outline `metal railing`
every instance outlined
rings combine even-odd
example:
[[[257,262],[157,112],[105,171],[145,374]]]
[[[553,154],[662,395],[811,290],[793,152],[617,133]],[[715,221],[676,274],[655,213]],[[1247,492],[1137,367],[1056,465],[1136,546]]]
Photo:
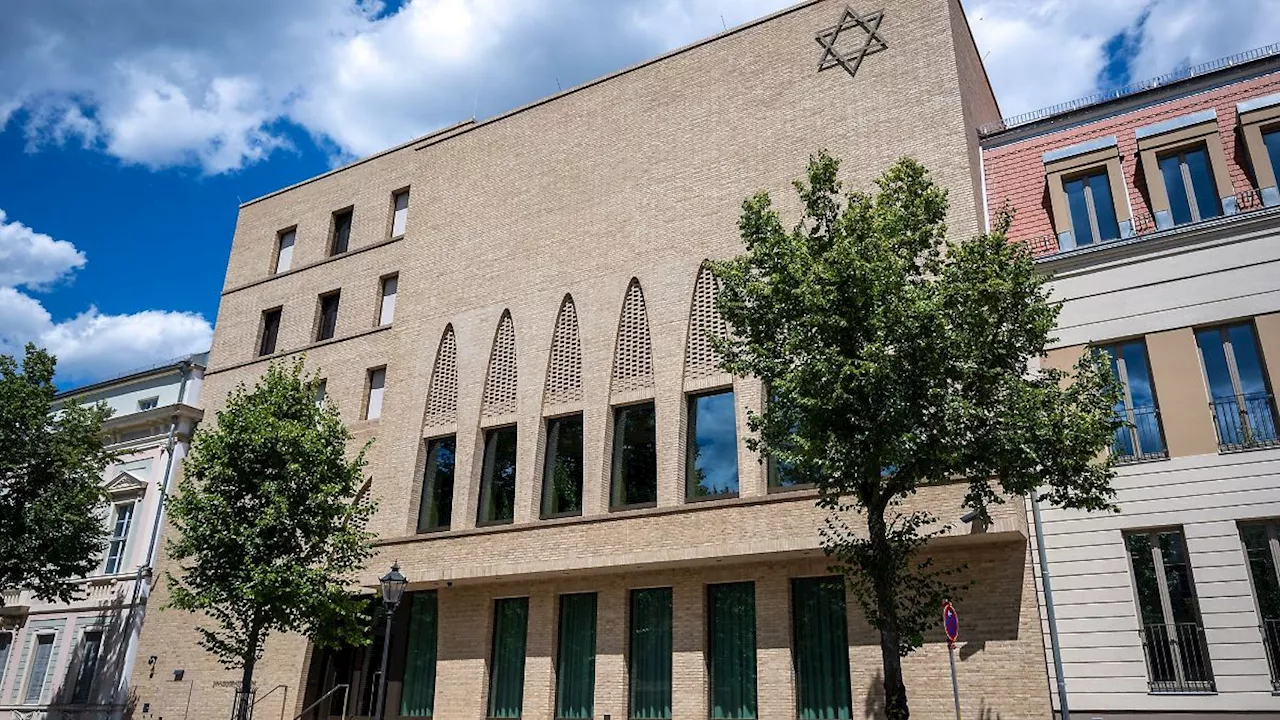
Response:
[[[1273,396],[1268,393],[1253,393],[1215,399],[1211,403],[1220,451],[1236,451],[1280,445],[1280,438],[1277,434],[1276,409]]]
[[[1274,692],[1280,692],[1280,619],[1274,618],[1264,618],[1261,629],[1270,671],[1271,680]]]
[[[1119,419],[1126,425],[1117,429],[1113,447],[1113,454],[1117,463],[1132,463],[1166,458],[1168,454],[1162,436],[1158,408],[1151,406],[1140,406],[1126,409]]]
[[[338,691],[342,690],[342,709],[341,716],[342,720],[346,720],[348,713],[349,684],[338,684],[323,694],[294,717],[293,720],[300,720],[327,700]],[[329,717],[333,717],[331,711],[324,716]]]
[[[1215,687],[1203,630],[1197,623],[1146,624],[1141,632],[1148,673],[1150,693],[1215,692]]]

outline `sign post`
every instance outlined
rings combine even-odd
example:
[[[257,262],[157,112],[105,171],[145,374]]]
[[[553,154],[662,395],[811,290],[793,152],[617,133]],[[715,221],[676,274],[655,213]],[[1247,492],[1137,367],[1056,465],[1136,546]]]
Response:
[[[959,632],[958,615],[949,600],[944,600],[942,606],[943,627],[948,639],[948,650],[955,708],[956,720],[961,720],[961,715],[956,664],[954,651]]]

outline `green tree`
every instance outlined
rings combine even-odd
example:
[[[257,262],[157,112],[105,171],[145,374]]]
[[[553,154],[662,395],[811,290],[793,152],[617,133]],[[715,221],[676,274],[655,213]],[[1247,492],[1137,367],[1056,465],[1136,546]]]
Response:
[[[991,232],[954,245],[946,242],[947,197],[918,162],[903,157],[877,179],[875,193],[842,193],[837,160],[824,152],[810,158],[806,182],[795,182],[804,216],[788,231],[766,192],[744,200],[739,227],[747,252],[713,267],[723,286],[716,305],[731,327],[731,336],[718,342],[726,372],[763,380],[771,397],[763,414],[751,414],[752,447],[818,484],[821,506],[830,510],[822,535],[825,552],[836,559],[869,623],[879,631],[887,718],[897,719],[910,715],[900,662],[938,622],[940,601],[958,590],[948,582],[948,570],[932,566],[925,550],[928,541],[946,530],[928,511],[906,508],[907,500],[925,486],[965,482],[964,505],[988,521],[988,507],[1040,487],[1049,503],[1088,510],[1113,509],[1112,462],[1099,457],[1110,445],[1117,424],[1112,409],[1120,391],[1103,359],[1084,355],[1071,375],[1051,369],[1028,373],[1028,363],[1043,355],[1059,313],[1025,246],[1006,241],[1007,218]]]
[[[242,671],[237,717],[246,718],[254,668],[270,632],[302,632],[320,646],[367,643],[365,603],[348,591],[371,554],[372,535],[365,527],[376,507],[361,489],[367,446],[352,459],[346,457],[350,434],[332,403],[316,403],[317,375],[304,376],[301,359],[291,366],[274,362],[251,390],[240,384],[230,396],[213,429],[198,430],[176,495],[169,500],[170,519],[176,531],[168,542],[169,555],[179,564],[179,573],[166,573],[171,593],[170,607],[204,613],[210,622],[198,628],[202,646],[228,668]]]
[[[101,514],[105,500],[102,488],[102,471],[116,456],[104,446],[102,425],[112,412],[104,405],[83,406],[71,403],[57,412],[50,412],[57,391],[53,383],[56,358],[28,343],[21,367],[16,358],[0,354],[0,589],[26,588],[45,601],[70,601],[80,586],[69,581],[91,573],[100,561],[105,542],[106,527]]]

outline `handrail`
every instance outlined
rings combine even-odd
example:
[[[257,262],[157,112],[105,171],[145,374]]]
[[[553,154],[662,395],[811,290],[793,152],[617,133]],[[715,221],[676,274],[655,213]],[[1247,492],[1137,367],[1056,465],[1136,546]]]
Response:
[[[323,694],[315,701],[300,712],[293,720],[299,720],[338,690],[343,688],[344,694],[342,720],[346,720],[349,698],[349,692],[344,692],[350,689],[350,684],[338,684]]]
[[[285,710],[288,700],[288,686],[283,684],[278,684],[264,694],[253,701],[250,706],[251,709],[268,697],[277,690],[284,689],[284,696],[282,700],[281,707],[280,720],[284,720]]]

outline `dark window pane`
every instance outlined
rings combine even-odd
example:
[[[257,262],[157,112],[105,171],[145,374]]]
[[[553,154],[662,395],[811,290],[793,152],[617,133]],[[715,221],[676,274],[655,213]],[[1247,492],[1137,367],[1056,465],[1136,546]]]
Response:
[[[333,237],[330,255],[335,255],[346,252],[348,248],[350,234],[352,222],[352,211],[345,211],[340,213],[335,214],[333,220]]]
[[[426,469],[424,475],[419,514],[418,527],[419,532],[450,527],[451,521],[451,509],[453,496],[456,440],[455,435],[431,440],[428,444]]]
[[[1191,222],[1192,218],[1186,186],[1183,179],[1181,165],[1181,159],[1177,154],[1160,158],[1158,162],[1164,183],[1172,217],[1175,224]]]
[[[1192,187],[1198,211],[1201,219],[1216,217],[1221,214],[1221,207],[1208,156],[1206,149],[1202,147],[1197,149],[1186,152],[1184,158],[1185,163],[1191,177]]]
[[[688,429],[686,466],[687,492],[689,498],[734,494],[738,493],[737,446],[734,393],[731,391],[688,397]]]
[[[521,718],[523,693],[528,614],[528,597],[499,599],[495,601],[492,661],[490,665],[489,705],[488,718]]]
[[[1132,403],[1129,421],[1133,423],[1132,434],[1137,440],[1139,455],[1144,458],[1165,453],[1165,448],[1157,411],[1157,404],[1151,376],[1145,342],[1138,340],[1122,344],[1117,350],[1125,361],[1125,383]]]
[[[1072,229],[1077,247],[1093,244],[1095,240],[1093,236],[1085,193],[1086,178],[1079,178],[1064,182],[1064,189],[1067,196],[1072,225]]]
[[[32,657],[23,704],[36,704],[40,702],[47,677],[55,636],[50,634],[36,636],[36,648]]]
[[[1263,141],[1269,158],[1273,173],[1280,173],[1280,128],[1263,133]]]
[[[1129,427],[1120,427],[1115,430],[1113,449],[1114,454],[1117,458],[1131,460],[1137,457],[1137,449],[1135,448],[1133,435]],[[1118,380],[1123,380],[1117,350],[1114,346],[1110,346],[1097,349],[1108,357],[1113,376]],[[1128,420],[1128,411],[1123,396],[1114,403],[1113,411],[1117,417]]]
[[[72,701],[77,704],[88,703],[91,697],[93,682],[96,676],[101,647],[102,631],[85,631],[81,643],[81,656]]]
[[[1151,536],[1146,533],[1125,535],[1126,546],[1132,564],[1138,597],[1137,597],[1143,625],[1162,623],[1165,621],[1160,597],[1160,587],[1152,551]]]
[[[1227,331],[1231,344],[1240,383],[1241,394],[1250,395],[1268,392],[1258,345],[1252,324],[1240,324],[1230,327]]]
[[[1240,530],[1254,587],[1257,597],[1258,607],[1264,621],[1280,622],[1280,583],[1278,579],[1266,526],[1262,525],[1243,525]]]
[[[1158,536],[1174,621],[1178,623],[1198,623],[1199,619],[1184,541],[1181,531],[1172,530],[1158,533]]]
[[[560,719],[593,718],[596,644],[596,617],[597,595],[593,593],[563,594],[560,598],[560,618],[556,684],[556,701],[555,718]]]
[[[260,356],[270,355],[275,353],[278,333],[281,317],[281,310],[276,309],[274,310],[266,311],[263,316],[263,327],[259,350]]]
[[[316,340],[325,340],[333,338],[335,333],[340,299],[340,293],[331,293],[320,298],[320,312],[319,325]]]
[[[516,426],[503,427],[486,432],[485,451],[478,523],[493,523],[510,522],[514,516],[517,445],[517,433]]]
[[[1120,237],[1119,228],[1108,174],[1104,171],[1087,177],[1100,236],[1102,240],[1114,240]]]
[[[410,601],[410,616],[400,712],[402,717],[432,717],[436,682],[438,621],[438,601],[436,591],[414,593],[408,596]]]
[[[583,458],[583,416],[579,414],[548,420],[541,511],[543,516],[547,516],[580,513],[582,508]]]
[[[845,595],[843,578],[835,576],[816,578],[798,578],[792,580],[792,613],[794,658],[798,717],[802,719],[847,720],[852,717],[852,711]]]
[[[630,634],[628,665],[630,695],[629,699],[630,717],[634,720],[662,720],[672,718],[672,588],[652,588],[631,591]]]
[[[709,585],[708,590],[708,665],[710,700],[710,715],[712,719],[754,720],[757,716],[756,620],[754,582],[740,582],[736,583]]]
[[[1215,400],[1234,397],[1235,392],[1228,368],[1225,353],[1222,334],[1218,328],[1196,331],[1196,337],[1207,378],[1211,397]]]
[[[656,443],[655,436],[655,412],[653,403],[642,404],[615,408],[613,448],[611,507],[619,507],[657,502],[657,489]]]

